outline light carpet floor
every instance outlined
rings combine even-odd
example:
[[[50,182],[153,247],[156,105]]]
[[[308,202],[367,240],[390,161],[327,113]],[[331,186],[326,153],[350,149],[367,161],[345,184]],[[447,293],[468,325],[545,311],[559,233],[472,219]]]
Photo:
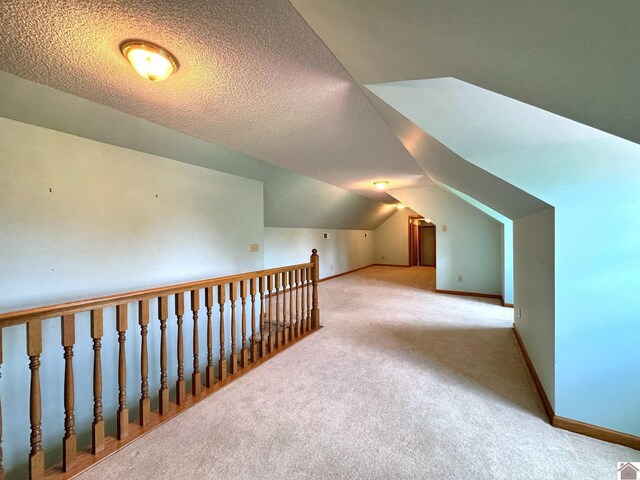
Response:
[[[320,284],[321,323],[326,327],[81,475],[81,479],[232,479],[249,478],[286,480],[299,478],[332,479],[615,479],[618,461],[640,461],[640,452],[553,428],[546,421],[544,411],[511,330],[513,310],[496,305],[497,301],[433,293],[434,270],[430,268],[373,267]]]

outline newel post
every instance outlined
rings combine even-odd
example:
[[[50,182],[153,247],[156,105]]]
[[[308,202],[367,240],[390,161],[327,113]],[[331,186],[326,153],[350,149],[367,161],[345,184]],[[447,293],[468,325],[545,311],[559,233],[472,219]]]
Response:
[[[310,262],[313,263],[312,270],[312,299],[311,322],[311,328],[314,329],[319,328],[320,324],[320,315],[318,305],[318,293],[319,271],[319,257],[316,249],[312,249],[312,254],[310,258]]]

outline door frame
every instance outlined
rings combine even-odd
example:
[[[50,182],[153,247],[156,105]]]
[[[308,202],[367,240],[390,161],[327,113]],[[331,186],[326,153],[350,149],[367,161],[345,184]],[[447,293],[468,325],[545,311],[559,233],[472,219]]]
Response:
[[[434,261],[433,265],[424,265],[435,268],[437,264],[437,229],[436,225],[432,223],[431,225],[421,226],[419,227],[420,229],[425,228],[433,228],[434,230]],[[422,260],[422,257],[420,257],[420,264]],[[422,237],[422,232],[421,235]]]
[[[412,243],[413,235],[412,230],[413,224],[413,220],[424,218],[424,216],[416,215],[409,215],[408,218],[408,266],[420,266],[420,247],[421,249],[420,240],[420,231],[418,226],[417,244],[418,258],[418,265],[413,265],[413,260],[412,253],[413,255]]]

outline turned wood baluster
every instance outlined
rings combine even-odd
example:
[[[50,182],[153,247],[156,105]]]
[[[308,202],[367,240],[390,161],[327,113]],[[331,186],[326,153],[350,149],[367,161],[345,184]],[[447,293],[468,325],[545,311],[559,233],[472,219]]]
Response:
[[[259,293],[260,303],[260,313],[259,311],[260,319],[260,356],[263,357],[267,354],[266,341],[264,334],[265,320],[265,313],[264,290],[265,284],[264,277],[260,276],[258,280]]]
[[[75,430],[74,395],[73,352],[73,348],[75,341],[75,318],[73,314],[66,315],[61,318],[61,342],[63,347],[64,353],[63,357],[65,361],[64,388],[64,403],[65,417],[64,424],[65,434],[63,440],[63,471],[67,472],[74,466],[76,458],[77,447],[77,438]]]
[[[128,325],[128,304],[116,305],[116,327],[118,334],[119,353],[118,372],[118,386],[119,390],[118,399],[117,424],[117,430],[116,435],[119,440],[128,437],[129,416],[128,413],[126,389],[126,332]]]
[[[199,363],[199,343],[198,320],[198,314],[200,307],[200,290],[191,290],[191,307],[194,325],[193,328],[193,362],[192,385],[192,395],[197,396],[201,390],[201,377]]]
[[[238,369],[238,358],[236,344],[236,335],[237,331],[236,322],[236,302],[237,294],[235,281],[229,284],[229,289],[231,309],[231,340],[230,369],[230,373],[233,374],[237,373]]]
[[[105,438],[102,401],[102,378],[101,355],[101,339],[103,335],[103,310],[91,310],[91,336],[93,340],[94,361],[93,364],[93,395],[94,399],[93,410],[92,435],[92,453],[95,454],[103,450],[105,446]]]
[[[29,475],[32,480],[44,478],[44,451],[42,445],[42,420],[41,397],[39,369],[41,364],[40,359],[42,352],[42,323],[40,319],[27,323],[27,353],[30,360],[29,367],[31,371],[30,388],[30,425],[31,431],[30,436]]]
[[[219,338],[220,342],[219,375],[219,380],[222,381],[226,379],[227,373],[227,368],[225,346],[224,312],[225,296],[225,285],[219,285],[218,289],[219,319]]]
[[[248,366],[249,350],[247,349],[246,336],[246,299],[248,291],[248,281],[243,279],[240,283],[240,287],[241,305],[242,311],[241,324],[242,322],[241,329],[242,334],[241,341],[241,355],[240,357],[241,367],[244,368]]]
[[[289,328],[288,332],[289,340],[293,340],[295,337],[295,333],[294,329],[295,323],[295,306],[293,293],[295,288],[295,276],[294,271],[288,271],[289,291]]]
[[[139,422],[140,426],[145,426],[149,423],[151,414],[151,403],[148,388],[148,336],[149,314],[149,300],[139,300],[139,324],[141,331],[141,395],[139,403]]]
[[[305,320],[305,330],[307,333],[310,329],[311,319],[311,283],[312,273],[311,268],[308,268],[306,273],[307,277],[307,314]]]
[[[273,303],[274,295],[272,291],[273,289],[273,275],[267,275],[267,285],[268,307],[267,323],[268,327],[267,351],[270,353],[274,351],[274,340],[272,332],[273,313],[274,311],[273,307]]]
[[[302,293],[301,291],[302,301],[301,324],[300,329],[302,334],[307,332],[306,324],[307,310],[308,301],[307,303],[307,287],[308,283],[307,276],[307,269],[303,268],[301,273],[302,277]]]
[[[166,334],[168,315],[168,297],[158,297],[158,316],[160,321],[161,339],[160,365],[161,373],[161,377],[160,381],[161,385],[159,392],[159,412],[162,416],[169,412],[169,391],[167,383],[167,338]]]
[[[205,304],[207,311],[207,355],[206,378],[206,387],[211,388],[215,382],[215,376],[213,360],[213,334],[212,317],[213,295],[213,287],[206,287],[205,292]]]
[[[300,272],[301,280],[301,313],[299,330],[301,335],[305,333],[305,325],[306,303],[306,268],[302,268]]]
[[[183,404],[186,399],[186,383],[184,377],[184,367],[183,332],[184,298],[183,292],[175,294],[175,312],[177,319],[177,370],[176,393],[176,403],[179,405]]]
[[[257,279],[253,277],[250,281],[251,309],[251,324],[250,347],[250,358],[251,362],[255,362],[257,359],[257,354],[256,329],[256,318],[255,299],[257,291]]]
[[[278,349],[280,347],[281,341],[279,325],[281,319],[280,306],[280,298],[281,278],[281,274],[275,274],[275,303],[276,307],[275,320],[275,349]]]
[[[296,286],[295,293],[296,311],[295,316],[296,314],[295,327],[295,334],[296,338],[300,336],[301,332],[300,331],[300,308],[301,306],[299,292],[300,294],[301,278],[301,269],[295,270],[294,279]]]
[[[319,271],[319,257],[316,249],[312,249],[311,262],[314,264],[312,268],[312,280],[313,288],[312,299],[313,301],[311,315],[311,328],[314,329],[318,328],[320,325],[320,314],[318,306],[318,293]]]
[[[282,305],[282,325],[281,344],[285,346],[288,340],[287,336],[288,332],[287,323],[287,285],[287,272],[281,272],[282,284],[282,298],[283,296]],[[289,307],[290,310],[290,304]]]
[[[4,479],[3,455],[2,442],[2,418],[1,397],[0,399],[0,480]],[[2,328],[0,328],[0,380],[1,378],[1,368],[3,359],[2,356]]]

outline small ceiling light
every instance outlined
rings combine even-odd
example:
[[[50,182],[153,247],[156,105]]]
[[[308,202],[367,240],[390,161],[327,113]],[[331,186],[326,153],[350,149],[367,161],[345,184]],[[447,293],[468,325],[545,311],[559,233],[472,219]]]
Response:
[[[390,182],[386,181],[375,181],[377,182],[373,182],[373,184],[376,188],[380,190],[384,190],[388,184]]]
[[[401,203],[400,203],[396,205],[396,207],[399,211],[400,210],[405,208],[405,205]]]
[[[121,51],[124,56],[132,65],[135,70],[142,76],[152,81],[162,81],[178,70],[178,63],[175,57],[165,49],[149,42],[136,40],[125,41],[121,46]]]

